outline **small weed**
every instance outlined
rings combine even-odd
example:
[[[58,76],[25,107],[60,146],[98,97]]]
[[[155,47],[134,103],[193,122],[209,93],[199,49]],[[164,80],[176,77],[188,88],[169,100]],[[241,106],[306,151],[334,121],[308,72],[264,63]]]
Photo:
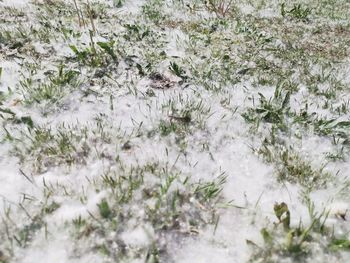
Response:
[[[105,199],[101,201],[98,205],[99,211],[102,218],[106,218],[105,219],[110,217],[111,215],[111,211],[109,207],[108,203]]]
[[[115,41],[111,41],[107,42],[97,42],[98,50],[95,46],[95,43],[92,42],[90,46],[81,50],[74,45],[69,45],[70,49],[74,52],[78,61],[84,65],[89,66],[95,68],[102,67],[106,67],[110,65],[115,67],[119,65],[118,64],[117,56],[115,52],[114,47]]]
[[[136,24],[126,24],[125,26],[127,30],[126,34],[124,36],[125,39],[129,41],[135,40],[137,41],[141,41],[145,38],[151,34],[150,28]]]
[[[176,63],[174,62],[170,62],[170,64],[169,68],[171,71],[172,72],[177,76],[185,80],[186,78],[187,80],[186,71]]]
[[[162,121],[159,124],[159,129],[161,136],[166,136],[174,132],[178,131],[178,127],[177,127],[176,123],[172,122]]]
[[[117,61],[117,55],[115,54],[114,47],[114,43],[116,42],[112,41],[109,41],[111,42],[97,42],[97,45],[102,49],[109,55],[110,55],[113,60],[116,61]]]
[[[200,184],[196,189],[195,192],[197,195],[202,196],[203,199],[204,197],[204,200],[213,200],[219,197],[224,185],[225,185],[227,177],[224,173],[219,176],[214,181]]]
[[[305,8],[300,4],[294,4],[292,8],[288,10],[286,9],[286,5],[287,4],[283,3],[281,5],[281,15],[284,17],[290,16],[291,17],[302,20],[307,20],[307,19],[311,12],[311,9],[305,7]]]
[[[263,94],[259,93],[259,105],[255,108],[249,108],[247,112],[243,113],[242,116],[247,122],[256,123],[262,121],[273,124],[277,125],[280,129],[284,130],[286,128],[287,120],[286,116],[289,114],[289,104],[291,93],[290,91],[284,92],[281,89],[278,85],[275,90],[273,98],[267,100]]]

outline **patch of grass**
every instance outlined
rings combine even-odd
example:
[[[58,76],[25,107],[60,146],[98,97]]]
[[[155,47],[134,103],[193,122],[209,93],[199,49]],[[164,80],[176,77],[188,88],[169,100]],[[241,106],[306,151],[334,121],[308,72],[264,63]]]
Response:
[[[192,127],[205,127],[207,118],[209,118],[211,110],[206,104],[203,100],[193,100],[180,95],[174,99],[170,99],[161,106],[163,111],[167,114],[168,120],[161,120],[158,127],[155,131],[159,131],[162,136],[166,136],[172,133],[174,133],[179,136],[182,137],[191,132]]]
[[[157,25],[161,24],[162,22],[166,17],[162,11],[163,3],[163,1],[159,0],[151,0],[142,6],[142,12],[145,18]]]
[[[82,130],[78,131],[73,129],[68,129],[63,126],[55,132],[50,128],[46,128],[36,126],[27,132],[21,140],[21,142],[16,145],[14,152],[21,160],[24,163],[31,164],[35,172],[43,172],[52,167],[64,164],[69,166],[74,163],[84,163],[87,156],[91,148],[83,140],[87,138],[86,131]]]
[[[278,171],[278,176],[279,180],[292,182],[293,183],[297,182],[304,186],[309,188],[320,187],[325,187],[325,182],[329,181],[329,178],[331,178],[331,175],[324,172],[322,168],[320,169],[314,169],[310,163],[304,160],[296,154],[286,150],[281,152],[279,157],[280,162],[277,169]]]
[[[308,160],[302,157],[294,150],[285,146],[279,144],[276,139],[272,138],[268,139],[265,139],[260,148],[256,149],[256,152],[266,161],[275,165],[275,172],[277,176],[278,180],[282,182],[287,181],[291,183],[297,183],[306,188],[307,189],[314,189],[326,187],[327,183],[331,181],[333,177],[332,175],[328,173],[323,171],[324,167],[318,168],[314,168]]]
[[[70,89],[75,89],[80,85],[80,81],[78,77],[79,72],[74,70],[65,69],[63,65],[60,65],[57,72],[51,73],[47,78],[47,79],[41,82],[35,81],[30,77],[20,81],[21,86],[24,99],[24,103],[30,105],[34,103],[41,103],[46,102],[52,104],[58,103],[66,94],[68,94]]]
[[[160,121],[159,126],[160,135],[162,136],[166,136],[174,132],[180,131],[176,123],[172,122]]]
[[[146,258],[153,261],[156,257],[160,260],[167,255],[167,246],[161,237],[173,234],[185,236],[199,231],[200,227],[209,224],[214,224],[216,214],[218,209],[217,204],[223,201],[221,193],[226,177],[222,175],[210,182],[191,182],[190,175],[184,175],[175,169],[159,163],[149,163],[143,166],[131,167],[120,167],[116,170],[107,172],[101,178],[103,183],[99,187],[104,190],[108,189],[109,195],[98,204],[99,212],[98,217],[92,216],[84,221],[78,217],[74,222],[79,232],[84,234],[86,238],[97,235],[105,240],[103,247],[104,254],[109,258],[129,259],[134,258]],[[134,227],[143,226],[147,234],[147,229],[157,235],[148,236],[151,240],[150,244],[140,245],[124,250],[125,245],[123,239],[111,240],[111,233],[121,233],[126,230],[126,225],[130,216],[136,220]],[[114,249],[115,242],[119,249]],[[81,239],[83,235],[78,235]]]
[[[1,46],[5,46],[12,50],[15,49],[19,50],[26,45],[26,44],[31,42],[31,40],[30,36],[27,31],[23,26],[18,26],[18,27],[12,30],[8,30],[0,29],[0,44]]]

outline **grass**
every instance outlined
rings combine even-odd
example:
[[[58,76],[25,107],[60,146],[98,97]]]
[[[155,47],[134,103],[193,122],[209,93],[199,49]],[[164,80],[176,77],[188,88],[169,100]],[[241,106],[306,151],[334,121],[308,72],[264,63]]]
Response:
[[[163,243],[163,237],[154,234],[149,237],[153,240],[148,244],[127,249],[114,250],[113,244],[124,247],[123,240],[114,240],[109,237],[110,230],[118,233],[123,231],[123,225],[127,223],[127,218],[135,215],[136,222],[143,230],[167,235],[174,232],[181,236],[185,236],[196,232],[199,227],[204,224],[212,224],[215,217],[216,209],[213,205],[221,200],[221,190],[226,178],[221,177],[211,182],[199,182],[191,185],[189,175],[183,175],[159,163],[149,163],[141,167],[125,167],[106,173],[101,177],[102,181],[98,187],[102,189],[109,189],[110,194],[98,204],[99,213],[98,217],[92,216],[88,219],[77,218],[73,220],[79,239],[87,239],[94,243],[93,236],[98,235],[104,240],[103,245],[98,245],[95,249],[103,249],[104,253],[111,258],[128,259],[144,258],[149,259],[155,257],[162,261],[169,252],[167,245]],[[149,178],[155,178],[154,183],[150,183]],[[142,216],[137,216],[138,211],[143,211]],[[140,195],[138,189],[142,189]]]
[[[80,84],[78,77],[79,72],[74,70],[65,70],[63,63],[58,67],[57,72],[49,73],[47,80],[40,82],[35,82],[31,77],[25,78],[20,82],[24,99],[23,102],[26,104],[41,103],[45,103],[54,104],[59,102],[65,95],[69,93],[69,89],[76,89]]]
[[[1,30],[0,37],[0,44],[6,46],[10,49],[19,49],[23,47],[26,42],[30,41],[30,39],[29,35],[25,32],[25,27],[24,29],[21,25],[19,27],[15,29],[10,31],[8,30]]]
[[[303,7],[303,5],[301,4],[294,4],[292,8],[291,9],[287,9],[286,7],[286,3],[282,3],[281,6],[281,14],[283,17],[290,16],[296,19],[302,20],[306,21],[309,15],[310,15],[311,11],[312,10],[307,7]]]
[[[69,166],[73,163],[84,163],[84,159],[87,155],[89,151],[89,145],[79,145],[80,150],[78,150],[78,142],[84,137],[84,131],[80,134],[73,133],[73,131],[68,129],[63,128],[55,133],[54,133],[49,129],[41,127],[35,127],[34,129],[30,130],[28,134],[24,135],[28,138],[22,142],[24,143],[29,139],[30,144],[23,148],[18,148],[16,151],[22,160],[27,159],[29,163],[28,156],[33,162],[33,169],[38,172],[46,171],[50,167],[65,164]]]
[[[319,211],[309,197],[322,191],[334,199],[340,198],[337,189],[348,184],[345,167],[349,157],[349,133],[348,62],[350,37],[347,1],[235,1],[213,0],[167,1],[153,0],[142,3],[118,0],[104,3],[95,1],[35,1],[25,8],[0,6],[0,52],[5,63],[0,68],[0,165],[12,164],[9,174],[17,175],[34,188],[24,186],[20,202],[5,196],[0,229],[0,262],[25,261],[23,256],[36,245],[45,250],[57,237],[54,233],[65,235],[73,245],[68,257],[78,259],[91,254],[106,261],[176,262],[190,247],[186,241],[209,244],[208,248],[228,249],[232,256],[240,247],[230,247],[229,232],[253,222],[250,226],[263,241],[249,240],[251,262],[307,261],[319,254],[322,259],[345,262],[348,258],[349,237],[338,233],[350,231],[338,221],[329,227],[330,212],[326,209]],[[261,202],[265,206],[272,205],[270,214],[257,202],[254,208],[255,217],[249,212],[252,188],[240,189],[240,184],[245,185],[261,175],[269,185],[256,185],[256,189],[272,197]],[[278,198],[273,189],[287,189],[290,199],[272,204]],[[247,205],[231,206],[227,198],[242,199],[241,192]],[[234,226],[221,225],[221,217],[234,216]],[[5,189],[18,189],[4,180],[3,195],[8,195]],[[310,219],[296,217],[306,208]],[[131,242],[135,232],[141,242]],[[77,213],[70,205],[81,208]],[[348,200],[348,193],[341,197]],[[232,261],[241,261],[233,256]]]

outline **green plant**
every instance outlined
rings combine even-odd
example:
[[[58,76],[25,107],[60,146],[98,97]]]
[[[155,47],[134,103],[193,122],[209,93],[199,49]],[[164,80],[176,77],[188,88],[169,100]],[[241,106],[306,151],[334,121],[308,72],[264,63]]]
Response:
[[[166,136],[173,132],[176,132],[178,129],[177,124],[173,122],[161,121],[159,124],[159,129],[160,133],[162,136]]]
[[[111,211],[109,207],[108,203],[104,198],[98,205],[99,211],[102,218],[109,218],[111,215]]]
[[[286,117],[289,113],[289,104],[291,93],[290,91],[284,92],[278,85],[275,89],[274,96],[268,100],[262,93],[258,93],[259,97],[259,105],[254,108],[249,108],[247,112],[243,113],[242,116],[247,122],[257,123],[261,120],[265,122],[277,125],[281,129],[285,129],[286,121]]]
[[[170,62],[169,69],[177,76],[185,80],[186,78],[187,80],[186,71],[176,63],[174,62]]]
[[[140,25],[138,24],[127,24],[125,25],[124,25],[127,30],[127,32],[124,36],[124,38],[130,41],[135,39],[137,41],[141,41],[152,33],[149,27]]]
[[[84,65],[92,67],[106,67],[110,65],[118,66],[117,56],[114,47],[115,41],[103,42],[97,42],[97,48],[94,43],[92,39],[89,47],[85,48],[81,50],[74,45],[69,46],[76,56],[77,59]]]
[[[294,4],[292,8],[288,10],[286,9],[286,5],[287,4],[283,3],[281,5],[281,14],[283,17],[290,16],[298,19],[305,20],[307,19],[311,12],[311,9],[310,9],[306,7],[305,8],[300,4]]]
[[[97,45],[102,49],[109,55],[110,55],[113,60],[116,61],[117,61],[117,55],[115,54],[114,47],[115,41],[111,41],[109,42],[97,42]]]

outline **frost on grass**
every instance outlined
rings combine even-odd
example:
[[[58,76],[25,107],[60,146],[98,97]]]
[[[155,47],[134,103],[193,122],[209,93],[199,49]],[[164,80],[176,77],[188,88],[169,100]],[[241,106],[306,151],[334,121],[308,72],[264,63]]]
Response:
[[[348,189],[350,125],[349,112],[349,3],[345,1],[255,1],[197,0],[175,1],[79,1],[14,1],[0,0],[0,171],[1,189],[0,262],[212,262],[306,262],[345,261],[349,260]]]

